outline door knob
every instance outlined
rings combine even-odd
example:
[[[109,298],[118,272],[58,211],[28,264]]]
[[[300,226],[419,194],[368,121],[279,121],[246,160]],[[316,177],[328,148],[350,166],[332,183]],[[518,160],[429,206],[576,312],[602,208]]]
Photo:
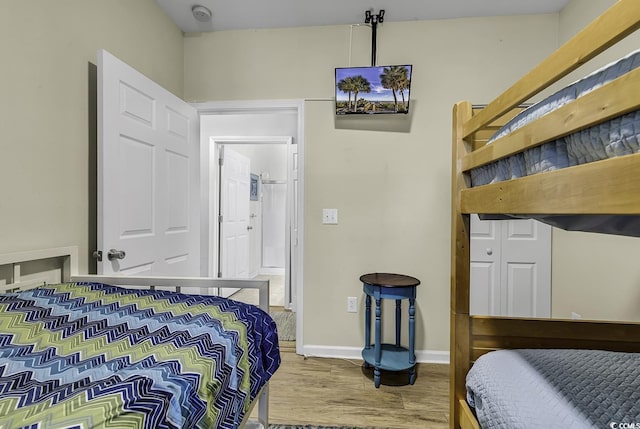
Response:
[[[486,250],[486,254],[488,255],[492,255],[493,251],[491,248],[487,248]]]
[[[122,259],[124,259],[126,255],[125,251],[121,250],[111,249],[108,252],[107,256],[109,260]]]

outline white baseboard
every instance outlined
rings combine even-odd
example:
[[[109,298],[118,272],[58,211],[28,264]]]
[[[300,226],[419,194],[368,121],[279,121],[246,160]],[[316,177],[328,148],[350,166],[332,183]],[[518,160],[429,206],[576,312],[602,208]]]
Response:
[[[302,354],[306,357],[312,357],[335,358],[347,359],[362,360],[362,348],[332,346],[310,345],[303,345],[302,350]],[[416,361],[419,363],[449,364],[450,359],[450,355],[448,351],[418,350],[416,353]]]

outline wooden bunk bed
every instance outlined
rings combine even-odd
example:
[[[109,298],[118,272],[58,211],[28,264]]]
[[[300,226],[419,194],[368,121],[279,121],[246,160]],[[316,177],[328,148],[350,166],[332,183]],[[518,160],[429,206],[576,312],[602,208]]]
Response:
[[[205,278],[201,277],[161,277],[78,275],[77,246],[0,254],[0,336],[3,342],[0,360],[3,412],[0,419],[1,427],[137,427],[211,427],[268,428],[269,378],[279,365],[280,359],[274,322],[269,316],[269,280]],[[258,290],[260,312],[254,306],[208,295],[211,288],[246,288]],[[257,421],[249,418],[257,404]]]
[[[470,277],[470,214],[557,215],[640,215],[640,181],[636,178],[640,168],[640,153],[632,154],[472,188],[470,178],[471,170],[640,108],[640,68],[628,73],[519,129],[510,135],[485,146],[486,139],[521,110],[519,106],[585,63],[637,30],[640,26],[640,0],[620,0],[574,37],[484,108],[476,108],[469,102],[459,102],[453,108],[451,307],[451,326],[450,427],[467,429],[480,427],[466,400],[465,379],[475,360],[488,352],[501,349],[534,348],[548,349],[556,348],[595,349],[640,353],[640,324],[596,321],[536,319],[474,316],[469,315]]]

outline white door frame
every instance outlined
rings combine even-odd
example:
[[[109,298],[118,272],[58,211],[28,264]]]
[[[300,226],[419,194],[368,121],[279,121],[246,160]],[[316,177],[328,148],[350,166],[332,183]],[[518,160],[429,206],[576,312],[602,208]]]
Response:
[[[295,254],[298,264],[292,268],[292,275],[290,280],[292,284],[292,302],[293,308],[296,312],[296,352],[301,355],[303,351],[303,288],[304,207],[304,100],[266,100],[264,101],[236,101],[191,103],[198,111],[202,123],[202,117],[212,115],[270,113],[288,113],[295,112],[297,117],[297,135],[292,136],[298,151],[298,165],[297,208],[298,233]],[[201,199],[201,232],[203,237],[208,237],[201,242],[201,259],[202,275],[209,276],[215,274],[211,265],[210,243],[214,239],[210,221],[213,213],[210,198],[211,192],[212,176],[210,167],[216,158],[209,137],[201,133],[200,137]]]

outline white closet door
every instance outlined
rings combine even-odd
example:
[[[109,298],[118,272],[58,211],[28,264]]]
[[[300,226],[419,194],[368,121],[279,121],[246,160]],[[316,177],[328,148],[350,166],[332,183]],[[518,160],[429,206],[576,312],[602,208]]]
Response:
[[[528,317],[550,317],[551,311],[551,227],[531,219],[495,221],[481,221],[477,215],[471,215],[470,313],[477,315]]]

